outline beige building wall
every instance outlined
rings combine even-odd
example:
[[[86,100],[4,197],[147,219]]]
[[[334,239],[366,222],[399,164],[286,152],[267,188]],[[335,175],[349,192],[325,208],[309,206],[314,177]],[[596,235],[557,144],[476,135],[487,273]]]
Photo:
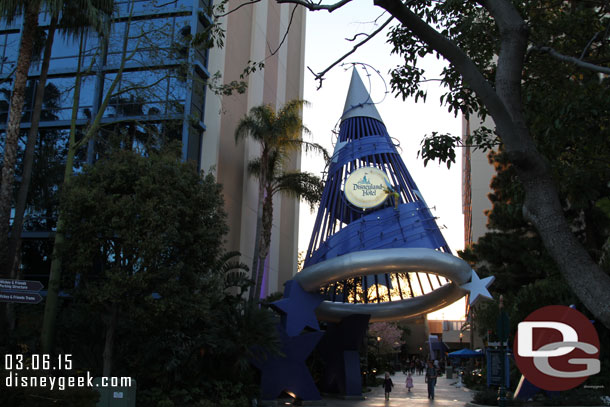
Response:
[[[485,213],[493,207],[488,196],[492,191],[490,185],[495,172],[494,166],[490,164],[487,156],[489,152],[484,152],[469,147],[465,147],[463,153],[463,210],[465,225],[465,246],[478,240],[483,235],[487,232],[487,217]],[[489,116],[484,123],[475,118],[470,120],[463,119],[463,130],[464,138],[466,138],[483,125],[492,129],[496,127]]]
[[[258,192],[258,181],[247,174],[247,162],[260,154],[259,145],[249,140],[235,145],[234,132],[238,121],[253,107],[264,103],[279,108],[288,100],[303,98],[305,11],[299,7],[295,12],[287,35],[288,26],[294,6],[270,1],[263,1],[239,9],[225,17],[226,39],[224,48],[211,50],[210,56],[209,71],[213,74],[219,70],[225,83],[239,79],[248,61],[265,61],[265,67],[248,76],[248,89],[245,94],[220,97],[208,91],[206,102],[206,129],[202,153],[202,169],[215,168],[218,181],[222,183],[229,228],[226,243],[226,250],[240,250],[244,263],[252,265],[257,212]],[[283,290],[283,283],[296,274],[298,231],[298,200],[277,195],[274,199],[274,220],[269,260],[269,271],[265,289],[267,294]],[[295,156],[288,169],[300,168],[300,156]],[[239,1],[231,0],[225,9],[231,10],[240,5]]]

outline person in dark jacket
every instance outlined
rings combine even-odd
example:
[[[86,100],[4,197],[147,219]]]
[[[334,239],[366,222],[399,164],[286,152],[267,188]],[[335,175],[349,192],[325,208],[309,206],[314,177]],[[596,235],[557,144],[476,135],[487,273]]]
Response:
[[[388,400],[389,400],[389,396],[393,386],[394,386],[392,381],[388,372],[385,373],[385,378],[383,384],[385,392],[385,399]]]
[[[427,367],[426,372],[425,380],[428,386],[428,398],[434,401],[434,391],[438,376],[438,372],[434,365],[432,361],[430,360]]]

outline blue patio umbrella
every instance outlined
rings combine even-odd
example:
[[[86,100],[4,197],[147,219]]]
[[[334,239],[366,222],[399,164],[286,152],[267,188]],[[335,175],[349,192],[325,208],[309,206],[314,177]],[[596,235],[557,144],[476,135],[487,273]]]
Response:
[[[481,357],[485,355],[481,352],[479,352],[468,349],[464,348],[466,349],[461,349],[457,351],[452,352],[448,354],[448,357],[453,358],[466,358]]]

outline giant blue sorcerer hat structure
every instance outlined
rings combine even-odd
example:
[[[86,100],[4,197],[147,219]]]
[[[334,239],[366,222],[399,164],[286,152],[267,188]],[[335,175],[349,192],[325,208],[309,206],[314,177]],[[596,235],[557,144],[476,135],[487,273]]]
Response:
[[[490,298],[487,288],[493,280],[493,276],[480,280],[467,263],[452,254],[429,208],[402,160],[365,86],[354,67],[341,121],[338,138],[328,170],[323,193],[310,243],[307,251],[303,270],[287,283],[283,299],[272,305],[283,316],[280,330],[285,344],[294,341],[307,342],[306,349],[313,350],[317,341],[321,355],[327,359],[327,369],[322,385],[346,395],[360,395],[360,371],[358,354],[354,339],[364,336],[368,322],[387,321],[412,318],[442,308],[467,294],[471,305],[481,296]],[[284,373],[274,374],[272,370],[286,372],[276,365],[261,366],[263,381],[262,388],[263,398],[276,398],[277,392],[288,391],[305,400],[320,399],[311,379],[299,368],[299,378],[288,378]],[[319,332],[318,320],[327,322],[329,326],[324,337],[318,332],[303,333],[304,328]],[[287,359],[276,363],[290,365],[296,361]],[[303,360],[308,356],[299,354],[298,360]],[[273,383],[272,389],[266,383]]]

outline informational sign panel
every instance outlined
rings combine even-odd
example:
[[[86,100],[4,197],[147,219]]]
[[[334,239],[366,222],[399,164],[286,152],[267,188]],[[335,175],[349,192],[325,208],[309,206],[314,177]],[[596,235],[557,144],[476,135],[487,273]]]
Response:
[[[43,288],[43,284],[39,281],[19,280],[0,279],[0,290],[5,291],[30,291],[35,292],[39,291]]]
[[[42,296],[38,293],[43,287],[43,283],[37,281],[6,279],[0,279],[0,302],[4,302],[28,304],[39,304],[42,300]]]
[[[42,297],[37,293],[18,293],[12,292],[0,291],[0,302],[22,303],[25,304],[37,304],[42,301]]]
[[[373,208],[381,204],[387,199],[390,183],[386,173],[377,168],[373,167],[362,167],[352,172],[346,180],[344,190],[346,198],[353,205],[363,209]]]
[[[500,386],[502,382],[502,354],[503,352],[499,349],[486,349],[487,369],[487,386]],[[505,386],[509,388],[509,361],[508,356],[504,350],[504,358]]]

